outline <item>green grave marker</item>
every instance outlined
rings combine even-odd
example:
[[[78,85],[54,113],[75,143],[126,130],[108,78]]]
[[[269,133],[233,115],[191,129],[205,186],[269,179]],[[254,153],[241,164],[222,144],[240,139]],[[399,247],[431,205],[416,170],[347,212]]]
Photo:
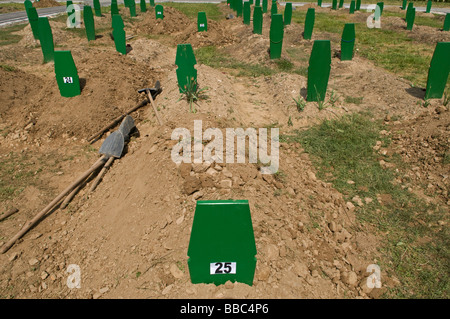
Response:
[[[85,28],[86,34],[88,41],[92,41],[96,39],[95,32],[95,26],[93,14],[91,6],[85,5],[83,9],[83,17]]]
[[[406,29],[411,31],[413,27],[415,18],[415,14],[416,10],[417,9],[413,8],[409,11],[409,16],[407,18],[407,25]]]
[[[303,36],[304,39],[309,40],[311,39],[314,26],[315,18],[315,9],[313,8],[308,8],[306,15],[305,22],[305,24]]]
[[[284,25],[289,25],[291,24],[292,16],[292,3],[287,3],[285,4],[284,17]]]
[[[230,9],[235,10],[235,2],[236,4],[235,0],[230,0]]]
[[[164,10],[162,5],[159,4],[155,6],[155,11],[156,19],[163,19],[164,17]]]
[[[450,31],[450,13],[447,13],[445,18],[443,27],[443,31]]]
[[[113,37],[115,43],[116,51],[124,55],[126,55],[126,34],[124,29],[124,25],[122,17],[118,14],[116,14],[112,16]]]
[[[450,42],[437,42],[434,53],[431,61],[429,71],[428,70],[427,88],[426,86],[425,100],[432,98],[442,98],[445,89],[449,74],[450,70]]]
[[[253,19],[253,33],[258,34],[262,34],[263,20],[262,6],[257,6],[254,8]]]
[[[320,7],[322,7],[322,0],[318,0],[317,5]]]
[[[355,10],[358,11],[360,11],[361,5],[361,0],[356,0],[356,6]]]
[[[341,61],[348,60],[352,60],[354,48],[355,40],[355,24],[353,23],[346,23],[344,27],[342,36],[341,41]]]
[[[382,15],[384,7],[384,2],[378,2],[377,4],[380,8],[380,17]]]
[[[313,46],[310,57],[308,70],[307,91],[307,101],[323,101],[325,98],[329,77],[331,66],[331,55],[330,40],[315,40]]]
[[[340,0],[339,3],[338,9],[339,8],[343,8],[344,2],[344,0]]]
[[[277,14],[277,3],[276,1],[272,1],[271,8],[271,16],[274,16],[272,15]]]
[[[72,56],[71,51],[54,51],[54,64],[56,79],[59,89],[61,96],[66,97],[71,97],[76,96],[81,94],[78,72],[76,67]]]
[[[332,3],[332,10],[337,10],[337,0],[333,0]]]
[[[52,31],[47,17],[39,17],[38,20],[39,38],[41,47],[43,54],[44,59],[44,63],[46,63],[54,60],[54,44],[53,40]]]
[[[283,16],[280,14],[273,14],[272,17],[270,27],[270,59],[277,59],[281,57],[282,46],[284,33],[284,29]]]
[[[150,5],[151,7],[155,7],[155,1],[154,0],[150,0]]]
[[[430,13],[432,5],[432,1],[430,0],[427,2],[426,11],[424,12],[429,13]]]
[[[243,15],[243,0],[236,0],[236,13],[237,17],[242,17]]]
[[[196,60],[191,44],[178,44],[177,47],[176,59],[175,63],[178,67],[176,70],[177,77],[179,89],[179,92],[182,93],[186,91],[189,86],[193,86],[193,83],[196,83],[197,79],[197,71],[195,68]]]
[[[229,280],[233,282],[240,282],[252,286],[257,261],[255,257],[257,253],[249,205],[248,200],[224,200],[222,201],[197,201],[188,250],[188,265],[192,283],[213,283],[217,285],[224,284]]]
[[[134,0],[128,0],[128,1],[126,0],[125,3],[126,7],[128,2],[128,6],[130,13],[130,17],[134,17],[138,16],[136,14],[136,4]]]
[[[404,10],[406,9],[407,4],[407,0],[403,0],[401,9]]]
[[[253,5],[253,0],[249,0],[250,5]]]
[[[36,8],[32,7],[31,8],[27,8],[26,11],[30,25],[32,30],[33,36],[35,40],[39,40],[39,36],[38,17],[39,19]]]
[[[350,14],[354,14],[356,3],[355,5],[355,0],[352,0],[350,4],[349,12]]]
[[[255,2],[255,6],[261,6],[261,1],[260,0],[256,0]]]
[[[263,13],[267,13],[268,9],[268,0],[262,0],[262,11]]]
[[[250,3],[251,2],[248,1],[244,2],[243,13],[243,23],[247,25],[250,25],[250,20],[251,12]]]
[[[140,0],[140,12],[147,12],[146,1],[144,0]]]
[[[408,4],[406,11],[406,15],[405,19],[407,23],[408,21],[408,19],[410,15],[410,13],[414,7],[413,8],[413,3],[411,2],[409,3]]]
[[[94,7],[95,16],[100,17],[102,16],[101,11],[101,7],[100,2],[99,0],[95,0],[93,1]]]
[[[29,8],[33,7],[32,2],[29,0],[25,0],[24,2],[25,10]]]
[[[204,12],[198,12],[197,23],[198,28],[198,32],[208,31],[207,30],[207,20],[206,13]]]
[[[119,14],[118,5],[117,0],[111,0],[111,16],[118,14]]]

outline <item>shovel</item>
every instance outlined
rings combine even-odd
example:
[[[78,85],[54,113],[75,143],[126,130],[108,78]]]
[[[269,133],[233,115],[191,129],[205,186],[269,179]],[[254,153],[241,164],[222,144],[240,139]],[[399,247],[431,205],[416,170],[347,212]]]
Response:
[[[0,253],[4,253],[20,238],[39,222],[41,218],[53,208],[64,196],[68,194],[88,177],[93,172],[102,166],[111,157],[121,157],[124,145],[124,139],[123,134],[119,131],[115,131],[106,138],[99,151],[99,153],[104,155],[100,158],[74,182],[63,191],[50,203],[31,220],[27,222],[21,230],[17,234],[1,247]]]

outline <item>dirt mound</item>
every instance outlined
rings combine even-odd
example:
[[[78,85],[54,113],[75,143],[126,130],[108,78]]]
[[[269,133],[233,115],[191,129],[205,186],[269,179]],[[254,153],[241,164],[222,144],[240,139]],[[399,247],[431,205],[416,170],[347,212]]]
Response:
[[[173,8],[169,7],[164,7],[164,19],[156,19],[155,12],[147,12],[141,22],[132,29],[135,34],[137,33],[155,35],[168,34],[173,35],[179,32],[182,32],[192,24],[192,21],[188,17],[177,10]]]
[[[33,3],[33,6],[36,8],[44,8],[51,7],[62,6],[62,4],[54,0],[42,0],[38,1],[34,1]]]
[[[74,37],[72,33],[66,31],[66,23],[49,20],[50,25],[52,32],[53,40],[55,45],[58,45]],[[19,46],[30,47],[35,47],[40,45],[39,40],[35,40],[32,31],[31,26],[28,24],[24,29],[14,33],[23,37],[18,43]]]
[[[133,49],[127,56],[133,59],[138,62],[139,65],[144,64],[150,67],[155,70],[165,70],[173,68],[176,68],[175,63],[176,50],[175,50],[164,45],[157,41],[149,39],[138,39],[129,43]]]
[[[227,30],[222,24],[217,22],[213,20],[208,20],[208,30],[205,32],[198,32],[197,24],[192,24],[185,29],[183,33],[175,37],[176,43],[190,43],[194,49],[200,47],[213,45],[219,47],[232,43],[236,41],[236,37]]]
[[[391,129],[393,133],[392,138],[392,143],[389,148],[389,152],[393,152],[401,155],[403,161],[409,165],[410,169],[404,171],[403,182],[421,197],[425,197],[427,201],[437,198],[441,200],[443,205],[450,205],[449,197],[450,187],[450,178],[449,174],[450,154],[449,142],[450,134],[450,113],[446,107],[440,105],[435,108],[424,112],[416,118],[405,121],[394,122]],[[417,191],[415,185],[425,184],[427,195]]]

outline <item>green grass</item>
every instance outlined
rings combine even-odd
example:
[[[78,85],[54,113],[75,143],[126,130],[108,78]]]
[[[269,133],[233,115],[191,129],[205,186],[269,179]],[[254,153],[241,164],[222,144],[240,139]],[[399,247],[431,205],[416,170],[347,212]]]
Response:
[[[197,20],[198,12],[205,12],[207,19],[216,20],[223,19],[224,15],[220,10],[216,4],[201,3],[197,4],[193,3],[174,3],[168,2],[163,4],[165,6],[174,8],[185,14],[187,17],[196,21]]]
[[[392,181],[396,176],[395,170],[382,168],[379,163],[380,155],[374,153],[372,148],[377,141],[382,141],[384,147],[390,142],[387,138],[379,136],[379,131],[385,128],[381,120],[375,120],[366,114],[353,114],[336,120],[326,121],[305,131],[298,131],[292,135],[281,135],[280,142],[300,142],[305,150],[310,154],[318,171],[318,177],[333,184],[348,200],[357,195],[362,198],[369,197],[373,199],[372,203],[356,208],[357,229],[364,231],[369,225],[374,227],[383,239],[382,247],[378,247],[381,257],[379,266],[390,275],[396,276],[402,283],[398,286],[385,292],[384,298],[449,298],[449,252],[450,234],[447,226],[439,226],[438,221],[448,222],[448,208],[426,203]],[[382,157],[386,162],[396,163],[399,168],[405,167],[398,156]],[[383,204],[378,202],[376,197],[381,194],[391,195],[392,202]],[[424,243],[422,238],[431,238]],[[348,184],[349,179],[355,184]]]
[[[13,33],[21,30],[28,24],[18,24],[13,26],[2,28],[0,28],[0,46],[1,46],[18,43],[22,38],[22,36],[14,34]]]

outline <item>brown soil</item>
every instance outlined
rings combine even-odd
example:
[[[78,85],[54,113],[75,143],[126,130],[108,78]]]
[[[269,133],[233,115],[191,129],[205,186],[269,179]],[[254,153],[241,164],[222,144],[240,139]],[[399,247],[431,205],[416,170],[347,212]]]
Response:
[[[51,7],[62,6],[62,4],[54,0],[42,0],[38,1],[34,1],[33,3],[33,6],[36,8],[44,8]]]
[[[128,42],[132,50],[125,57],[115,51],[113,42],[106,32],[94,44],[61,30],[68,37],[62,37],[60,45],[71,51],[81,79],[82,95],[70,99],[61,97],[57,88],[52,64],[42,64],[40,47],[23,42],[0,48],[1,64],[13,66],[18,70],[0,69],[0,151],[5,162],[16,152],[23,155],[36,177],[18,196],[0,203],[0,211],[17,206],[21,211],[0,223],[0,242],[9,239],[31,218],[81,173],[91,166],[98,157],[96,153],[105,137],[91,146],[84,139],[145,98],[137,93],[139,88],[152,87],[158,79],[164,90],[155,100],[165,124],[160,128],[150,105],[132,114],[139,132],[129,143],[126,155],[116,161],[93,193],[87,194],[89,184],[82,189],[66,210],[54,210],[0,258],[0,296],[20,298],[349,298],[376,298],[384,291],[365,287],[367,265],[376,263],[378,238],[370,229],[358,231],[355,226],[354,205],[328,183],[319,180],[309,157],[298,144],[280,144],[280,174],[275,177],[261,174],[256,164],[175,165],[169,157],[174,143],[170,135],[177,126],[192,129],[194,120],[203,120],[203,130],[209,128],[262,127],[274,125],[283,133],[293,129],[303,129],[321,121],[351,112],[369,110],[376,116],[402,117],[394,130],[409,130],[433,120],[437,129],[424,132],[420,137],[409,136],[401,145],[410,158],[429,153],[431,146],[439,160],[427,156],[427,169],[436,182],[432,187],[440,187],[439,174],[445,174],[441,158],[449,135],[447,110],[417,118],[424,108],[416,103],[422,99],[407,92],[408,83],[357,56],[353,61],[342,62],[333,57],[330,86],[340,97],[334,107],[319,111],[315,103],[308,103],[303,113],[297,112],[293,100],[306,89],[306,77],[297,74],[281,73],[271,77],[244,78],[200,64],[196,66],[200,87],[207,87],[208,99],[198,102],[196,114],[189,113],[187,101],[180,99],[175,72],[175,42],[192,41],[195,46],[216,45],[239,60],[269,63],[267,27],[261,36],[253,35],[239,18],[210,23],[210,31],[201,35],[195,34],[196,23],[176,10],[165,7],[165,20],[156,22],[153,11],[141,14],[134,26],[126,24],[126,32],[137,36]],[[187,252],[196,199],[249,199],[257,249],[257,266],[253,286],[230,282],[221,286],[191,283],[187,263]],[[66,269],[71,263],[81,267],[81,289],[68,289]],[[300,45],[307,52],[313,42],[291,37],[290,46]],[[361,104],[343,104],[344,96],[365,95]],[[392,287],[396,281],[383,272],[384,287]],[[162,40],[141,36],[148,33],[166,35]],[[415,147],[420,140],[428,143],[425,149]],[[429,108],[435,109],[440,101],[433,101]],[[24,39],[32,30],[24,28]],[[110,24],[110,17],[105,16],[105,25]],[[286,125],[291,117],[292,128]],[[296,25],[286,31],[297,30]]]

